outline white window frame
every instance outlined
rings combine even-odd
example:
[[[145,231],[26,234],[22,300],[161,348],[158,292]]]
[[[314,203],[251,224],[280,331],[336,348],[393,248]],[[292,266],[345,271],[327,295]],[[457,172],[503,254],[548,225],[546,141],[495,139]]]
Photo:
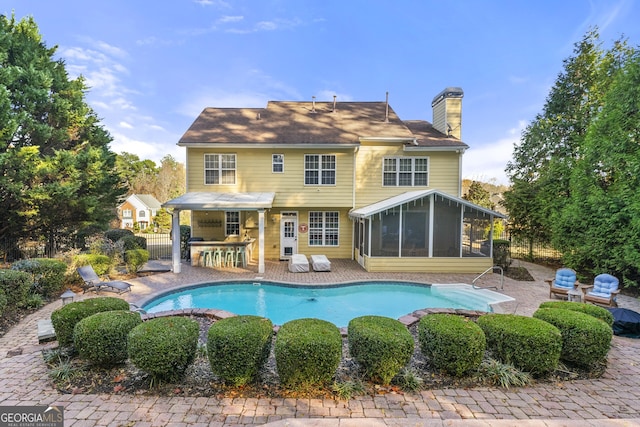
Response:
[[[240,235],[240,211],[225,211],[225,236]],[[235,229],[230,231],[229,227],[233,226]],[[238,218],[234,218],[234,216],[237,217]]]
[[[382,161],[382,187],[425,187],[429,186],[430,170],[430,158],[427,156],[415,157],[400,156],[396,157],[384,157]],[[416,170],[416,160],[426,160],[426,170]],[[422,183],[416,184],[416,175],[421,174],[426,175],[426,183]],[[394,183],[392,184],[387,183],[385,178],[392,174],[394,175]],[[394,170],[387,170],[386,168],[389,161],[393,161]],[[401,183],[402,178],[410,177],[410,183]],[[406,169],[408,159],[410,162],[410,169]]]
[[[144,210],[140,210],[138,213],[138,218],[146,218],[146,211]]]
[[[272,173],[284,173],[284,154],[272,154]],[[276,170],[276,166],[280,166],[280,170]]]
[[[340,213],[337,211],[309,211],[308,216],[308,245],[311,247],[338,247],[340,239]],[[320,232],[320,240],[323,242],[318,245],[312,237]],[[316,222],[314,218],[312,218],[318,214],[320,214],[320,224],[316,227]],[[330,227],[328,221],[335,219],[335,227]],[[335,236],[335,240],[331,238]],[[330,216],[336,218],[329,218]]]
[[[237,178],[237,155],[234,153],[208,153],[204,155],[204,185],[235,185]],[[212,181],[216,181],[216,174],[218,182],[208,182],[208,177],[207,172],[213,172]],[[228,172],[233,170],[232,182],[225,182],[230,176],[224,172]],[[232,167],[229,166],[232,159]],[[217,162],[217,166],[213,165]]]
[[[334,154],[304,154],[304,186],[335,186],[337,179],[337,156]],[[312,157],[317,157],[317,168],[308,168],[308,159]],[[308,182],[308,172],[315,172],[317,175],[317,183]],[[329,173],[332,173],[332,182],[324,182],[326,172],[326,177],[330,177]],[[333,164],[333,168],[326,167],[325,158]]]
[[[123,209],[122,212],[122,218],[126,218],[128,219],[133,218],[133,213],[131,209]]]

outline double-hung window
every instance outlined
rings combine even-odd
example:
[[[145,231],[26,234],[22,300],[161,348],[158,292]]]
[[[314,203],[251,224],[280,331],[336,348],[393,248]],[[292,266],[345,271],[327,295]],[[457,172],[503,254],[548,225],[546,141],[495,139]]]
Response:
[[[383,159],[383,186],[428,186],[428,167],[429,161],[428,157],[391,157]]]
[[[225,236],[234,235],[240,235],[240,211],[225,211]]]
[[[282,154],[272,154],[272,172],[275,173],[283,173],[284,171],[284,155]]]
[[[204,154],[204,160],[205,184],[213,184],[217,185],[226,184],[236,184],[236,154]]]
[[[335,211],[309,211],[309,228],[308,230],[309,246],[338,246],[339,242],[339,212]]]
[[[305,185],[336,185],[336,155],[314,155],[310,154],[305,156]]]

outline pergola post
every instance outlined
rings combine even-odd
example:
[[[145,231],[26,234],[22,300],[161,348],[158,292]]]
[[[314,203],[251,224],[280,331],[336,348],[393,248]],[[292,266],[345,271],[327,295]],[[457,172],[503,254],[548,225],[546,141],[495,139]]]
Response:
[[[265,209],[258,209],[259,228],[259,232],[258,245],[259,249],[258,266],[258,274],[264,274],[265,270],[264,251],[264,245],[265,237],[264,228],[265,224],[264,221],[264,217]]]
[[[172,269],[173,273],[181,273],[181,260],[180,245],[181,241],[180,228],[180,209],[174,209],[172,213],[172,229],[171,233],[172,239]]]

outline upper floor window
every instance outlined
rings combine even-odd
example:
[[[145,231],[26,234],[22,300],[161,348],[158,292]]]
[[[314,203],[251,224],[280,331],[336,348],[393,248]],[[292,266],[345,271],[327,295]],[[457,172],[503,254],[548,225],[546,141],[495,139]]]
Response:
[[[282,154],[273,154],[272,157],[272,172],[275,173],[283,173],[284,171],[284,155]]]
[[[138,213],[138,217],[140,218],[144,218],[146,216],[146,212],[144,210],[140,210]]]
[[[240,211],[225,211],[225,236],[234,235],[240,235]]]
[[[308,230],[309,246],[339,246],[339,212],[335,211],[309,211],[309,228]]]
[[[205,184],[236,184],[236,154],[205,154],[204,160]]]
[[[122,212],[122,217],[125,218],[132,218],[132,210],[130,209],[123,209]]]
[[[428,186],[428,167],[429,161],[428,157],[393,157],[393,158],[383,158],[383,186]]]
[[[305,155],[305,185],[336,185],[336,155]]]

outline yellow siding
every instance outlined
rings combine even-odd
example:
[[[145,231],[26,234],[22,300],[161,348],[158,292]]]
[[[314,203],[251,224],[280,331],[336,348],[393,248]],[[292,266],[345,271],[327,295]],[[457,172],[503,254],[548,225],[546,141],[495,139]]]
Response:
[[[187,192],[276,192],[274,207],[306,206],[329,207],[352,207],[353,149],[335,149],[325,150],[311,149],[305,150],[253,149],[236,150],[226,149],[192,149],[187,149],[188,163]],[[336,154],[336,186],[304,186],[304,154]],[[237,162],[236,185],[204,185],[204,154],[235,153]],[[272,173],[272,154],[284,154],[284,173]]]
[[[365,270],[372,272],[413,272],[436,273],[475,273],[480,274],[492,266],[492,258],[375,258],[365,257]]]
[[[405,192],[423,189],[437,189],[455,196],[459,196],[460,165],[459,160],[461,154],[453,152],[439,152],[417,151],[407,152],[403,151],[403,144],[397,143],[392,145],[379,143],[363,143],[357,154],[356,207],[362,207]],[[382,185],[383,173],[383,161],[384,157],[429,157],[429,186],[421,187],[386,187]]]

